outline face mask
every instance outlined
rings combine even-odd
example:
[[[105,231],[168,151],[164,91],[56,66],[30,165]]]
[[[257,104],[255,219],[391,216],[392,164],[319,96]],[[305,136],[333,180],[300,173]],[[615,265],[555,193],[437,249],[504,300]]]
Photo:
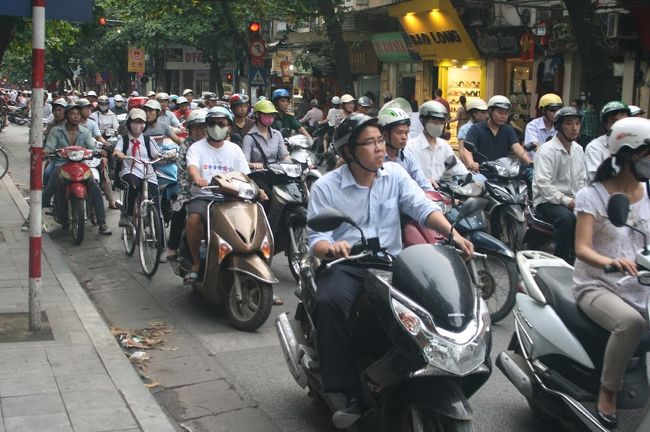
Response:
[[[260,117],[260,121],[263,125],[268,127],[271,126],[275,119],[275,117],[273,116],[265,115],[261,115]]]
[[[440,125],[431,123],[427,123],[425,127],[426,132],[432,137],[438,137],[442,134],[444,127],[444,125]]]
[[[130,124],[130,128],[132,135],[139,136],[144,130],[146,125],[138,122],[138,123],[135,122]]]
[[[223,141],[227,136],[229,129],[229,127],[223,127],[223,128],[217,125],[206,128],[209,136],[212,140],[219,141]]]
[[[117,107],[121,107],[123,106],[123,102],[115,102],[115,106]]]
[[[633,163],[633,173],[636,179],[640,182],[644,182],[650,180],[650,160],[646,159],[641,159]]]
[[[99,110],[102,112],[106,112],[108,110],[109,106],[104,104],[100,104],[99,106]]]

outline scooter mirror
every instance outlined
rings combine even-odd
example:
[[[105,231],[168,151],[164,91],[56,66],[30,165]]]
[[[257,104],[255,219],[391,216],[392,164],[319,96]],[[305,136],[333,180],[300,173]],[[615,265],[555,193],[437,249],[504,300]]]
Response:
[[[472,183],[473,179],[473,177],[471,173],[467,173],[467,174],[462,183],[461,186],[464,186],[469,184]]]
[[[315,231],[320,232],[326,232],[334,230],[344,223],[348,223],[354,226],[357,226],[350,217],[333,208],[326,208],[307,221],[308,226]]]
[[[527,151],[531,151],[535,150],[537,146],[536,144],[531,142],[524,145],[524,149]]]
[[[476,152],[476,145],[473,143],[469,141],[464,140],[463,143],[464,148],[473,153],[474,152]]]
[[[473,197],[465,201],[460,209],[456,222],[460,221],[464,218],[473,216],[483,210],[487,206],[488,202],[486,199]]]
[[[643,274],[638,277],[638,283],[644,286],[650,286],[650,274]]]
[[[444,162],[445,171],[453,167],[457,164],[457,160],[455,156],[456,155],[450,155]]]
[[[628,197],[624,194],[618,193],[611,196],[608,203],[607,213],[610,221],[614,226],[618,227],[622,227],[626,224],[629,212],[630,203]]]

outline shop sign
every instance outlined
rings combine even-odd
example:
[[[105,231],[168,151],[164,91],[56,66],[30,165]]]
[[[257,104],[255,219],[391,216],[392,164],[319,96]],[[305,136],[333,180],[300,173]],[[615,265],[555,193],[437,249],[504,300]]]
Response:
[[[466,31],[458,15],[449,0],[413,0],[409,2],[400,3],[390,7],[389,14],[398,18],[404,30],[420,56],[424,60],[463,59],[479,59],[479,53]]]
[[[204,63],[202,51],[190,46],[168,46],[165,50],[165,69],[170,70],[209,70],[210,66],[209,63]]]
[[[350,71],[352,75],[363,74],[379,74],[379,65],[377,57],[371,43],[367,41],[365,41],[350,47],[349,52]]]
[[[476,45],[482,56],[489,57],[517,57],[521,55],[521,51],[520,42],[522,37],[527,33],[527,29],[521,25],[516,27],[507,27],[488,29],[477,29],[475,39]]]
[[[406,62],[419,61],[420,57],[416,51],[410,39],[403,32],[390,32],[388,33],[380,33],[372,35],[370,38],[376,53],[378,60],[382,62]]]

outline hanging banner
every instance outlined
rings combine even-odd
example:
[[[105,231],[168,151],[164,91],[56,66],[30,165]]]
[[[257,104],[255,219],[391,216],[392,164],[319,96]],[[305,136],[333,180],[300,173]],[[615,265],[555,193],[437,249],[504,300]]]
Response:
[[[145,73],[145,56],[143,48],[137,47],[129,47],[128,52],[128,72],[134,72]]]

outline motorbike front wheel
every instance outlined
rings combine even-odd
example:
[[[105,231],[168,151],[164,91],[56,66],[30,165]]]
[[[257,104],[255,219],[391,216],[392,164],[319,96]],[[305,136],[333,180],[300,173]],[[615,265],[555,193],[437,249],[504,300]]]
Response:
[[[243,273],[233,273],[231,279],[231,285],[227,292],[227,299],[225,303],[226,315],[231,326],[238,330],[250,332],[254,331],[264,324],[270,315],[273,304],[273,293],[272,286]],[[237,299],[234,278],[238,277],[241,288],[242,300]]]
[[[290,244],[287,246],[288,250],[287,257],[290,270],[297,283],[300,279],[300,269],[302,258],[307,252],[307,232],[305,227],[289,227]]]
[[[474,263],[479,280],[477,284],[482,297],[487,304],[492,322],[497,322],[505,318],[510,312],[514,306],[518,282],[519,282],[517,267],[514,261],[500,255],[487,253],[487,258],[477,258],[473,259]]]
[[[393,427],[387,430],[398,432],[473,432],[474,430],[471,420],[459,420],[444,416],[429,410],[423,410],[419,407],[414,405],[403,405],[399,412]]]
[[[83,242],[85,229],[85,200],[81,199],[74,195],[71,195],[69,203],[70,226],[72,231],[73,242],[76,246]]]

